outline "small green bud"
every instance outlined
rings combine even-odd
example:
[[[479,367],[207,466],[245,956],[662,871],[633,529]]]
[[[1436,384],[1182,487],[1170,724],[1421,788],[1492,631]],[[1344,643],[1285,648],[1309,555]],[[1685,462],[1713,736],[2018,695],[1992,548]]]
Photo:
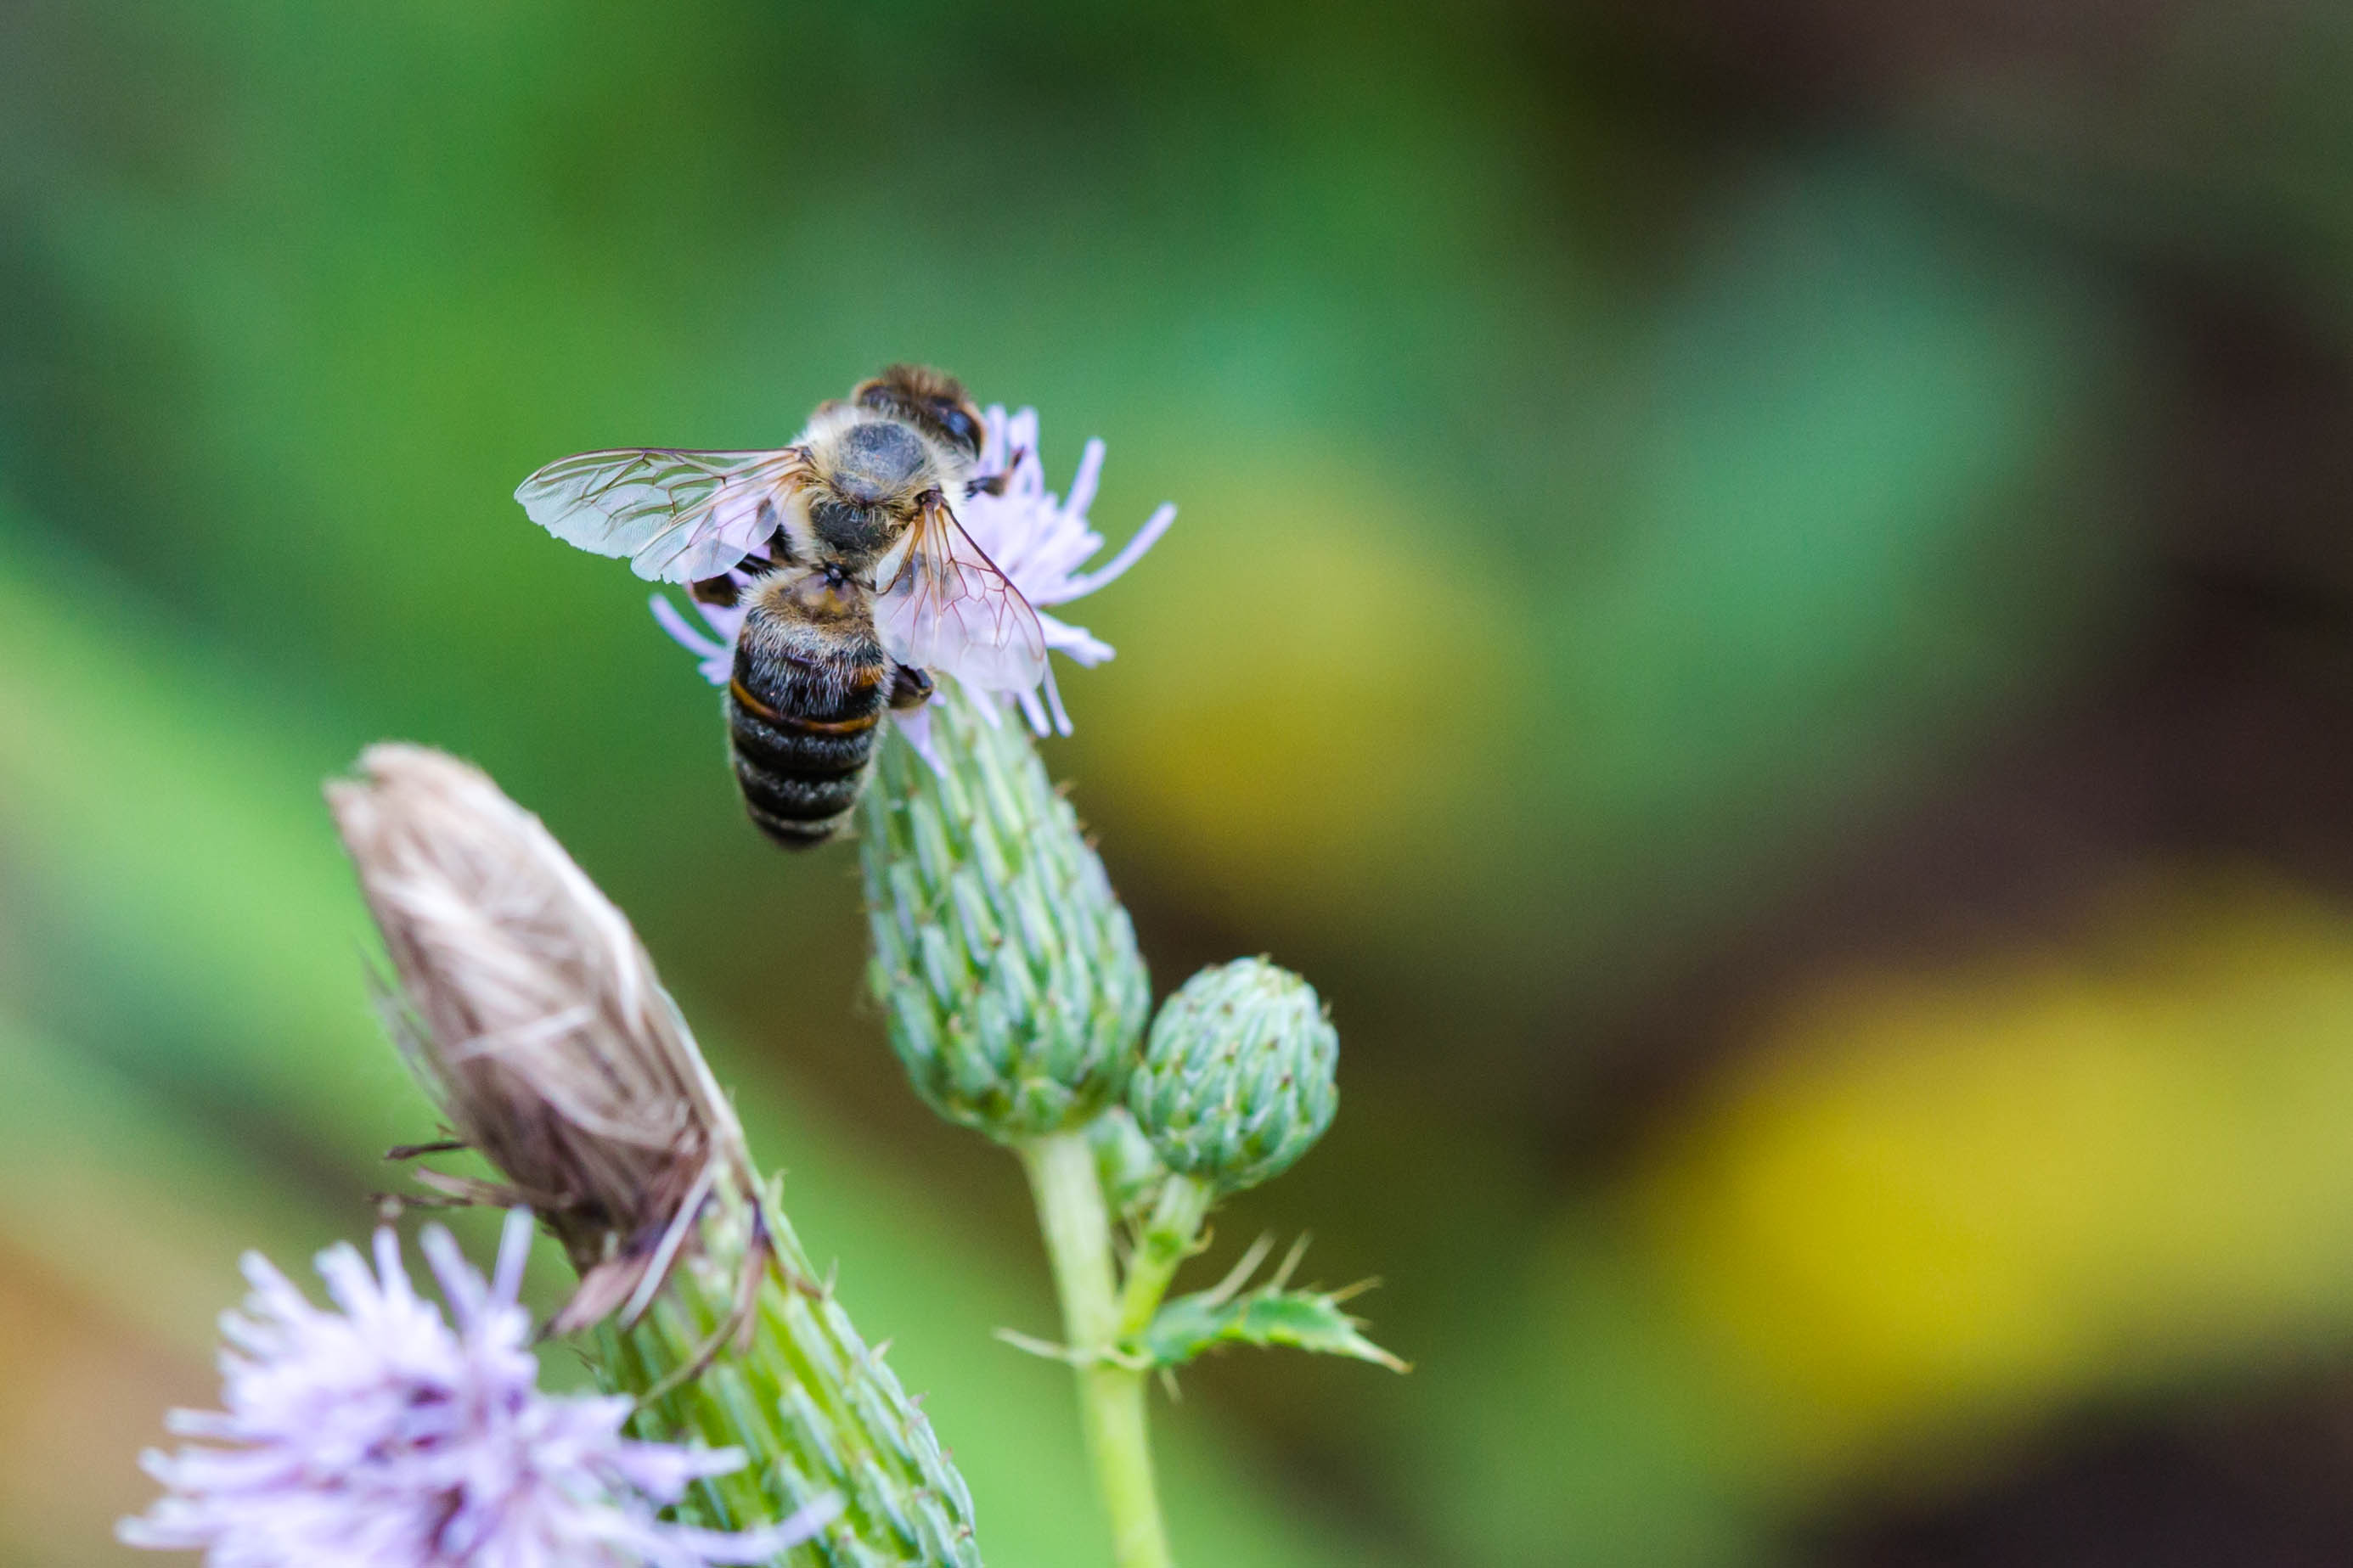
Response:
[[[1150,1196],[1168,1173],[1149,1141],[1143,1134],[1124,1105],[1113,1105],[1088,1126],[1087,1132],[1106,1204],[1114,1215],[1125,1215]]]
[[[944,767],[935,769],[898,736],[884,743],[876,778],[861,803],[861,863],[873,949],[869,984],[886,1014],[891,1041],[922,1097],[944,1117],[1009,1142],[1081,1127],[1122,1094],[1149,1006],[1150,984],[1129,918],[1068,803],[1053,787],[1018,715],[989,722],[963,693],[944,691],[931,705],[930,735]]]
[[[1336,1033],[1308,983],[1260,957],[1203,970],[1166,1000],[1154,1023],[1145,1062],[1130,1081],[1128,1105],[1136,1121],[1170,1170],[1201,1178],[1226,1194],[1255,1185],[1287,1169],[1322,1136],[1336,1111]]]

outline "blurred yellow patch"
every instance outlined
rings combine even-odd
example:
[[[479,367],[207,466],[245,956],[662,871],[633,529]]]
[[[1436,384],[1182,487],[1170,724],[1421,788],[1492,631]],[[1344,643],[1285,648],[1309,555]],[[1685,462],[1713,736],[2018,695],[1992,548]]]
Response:
[[[2185,885],[2137,899],[2084,942],[1957,970],[1850,981],[1800,1000],[1641,1182],[1642,1215],[1685,1309],[1763,1392],[1778,1428],[1759,1435],[1775,1468],[1871,1468],[1886,1440],[1999,1426],[2082,1393],[2279,1359],[2353,1331],[2353,916],[2273,885]]]
[[[1088,799],[1118,802],[1124,846],[1166,862],[1165,874],[1214,898],[1246,890],[1254,910],[1273,904],[1325,912],[1392,879],[1399,848],[1430,852],[1504,752],[1510,633],[1495,573],[1461,539],[1425,541],[1396,500],[1337,468],[1287,463],[1282,468],[1239,472],[1232,488],[1187,498],[1176,531],[1139,572],[1152,585],[1090,620],[1119,644],[1117,701],[1086,702],[1082,714]]]

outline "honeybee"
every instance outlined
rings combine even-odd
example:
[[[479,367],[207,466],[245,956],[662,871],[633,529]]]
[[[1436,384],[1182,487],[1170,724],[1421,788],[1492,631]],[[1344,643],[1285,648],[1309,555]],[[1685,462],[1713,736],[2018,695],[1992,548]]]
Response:
[[[956,379],[924,366],[895,365],[817,408],[793,445],[774,451],[602,450],[563,458],[533,473],[515,492],[529,516],[561,540],[601,554],[628,558],[638,577],[683,584],[703,603],[746,606],[726,704],[736,776],[753,820],[781,843],[818,843],[836,830],[863,787],[883,706],[913,707],[932,694],[931,669],[946,669],[979,690],[1028,691],[1045,676],[1046,637],[1035,610],[957,522],[954,503],[1004,481],[974,476],[984,432],[979,411]]]
[[[848,399],[822,403],[792,445],[775,451],[607,450],[563,458],[534,472],[515,492],[529,515],[556,537],[600,554],[628,558],[638,577],[689,584],[700,598],[725,604],[729,574],[742,565],[834,568],[874,592],[875,626],[892,658],[915,668],[950,669],[983,690],[1027,691],[1045,675],[1045,639],[1035,611],[957,522],[953,502],[999,481],[973,478],[983,433],[979,412],[956,379],[925,366],[894,365],[858,385]]]

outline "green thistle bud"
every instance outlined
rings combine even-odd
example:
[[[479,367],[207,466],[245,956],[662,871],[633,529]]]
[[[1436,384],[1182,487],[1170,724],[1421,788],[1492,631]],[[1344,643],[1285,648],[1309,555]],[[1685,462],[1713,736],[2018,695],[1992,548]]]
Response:
[[[944,1117],[1011,1142],[1082,1125],[1123,1092],[1149,1005],[1149,982],[1131,923],[1068,803],[1056,792],[1017,716],[989,722],[962,693],[944,692],[931,704],[930,740],[944,766],[935,769],[897,736],[887,742],[860,809],[863,877],[873,948],[869,984],[886,1013],[891,1040],[920,1094]]]
[[[1145,1062],[1130,1081],[1128,1105],[1136,1121],[1170,1170],[1199,1178],[1226,1194],[1255,1185],[1287,1169],[1325,1131],[1336,1110],[1336,1033],[1308,983],[1260,957],[1203,970],[1166,1000],[1154,1023]]]
[[[1087,1134],[1106,1203],[1115,1216],[1140,1206],[1155,1192],[1169,1173],[1124,1106],[1115,1104],[1088,1126]]]

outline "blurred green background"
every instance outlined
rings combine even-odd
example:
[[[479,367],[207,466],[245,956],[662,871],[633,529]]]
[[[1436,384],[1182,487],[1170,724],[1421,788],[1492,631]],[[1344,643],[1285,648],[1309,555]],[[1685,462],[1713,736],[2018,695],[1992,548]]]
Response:
[[[3,0],[0,76],[0,1563],[108,1563],[165,1405],[209,1401],[211,1331],[246,1245],[287,1261],[368,1226],[382,1148],[433,1130],[364,1005],[364,924],[316,789],[375,737],[426,740],[476,758],[546,821],[640,926],[867,1334],[886,1338],[974,1483],[994,1563],[1100,1562],[1064,1373],[992,1342],[993,1326],[1051,1332],[1051,1302],[1014,1165],[919,1110],[860,1004],[853,855],[772,853],[734,806],[713,702],[624,570],[549,541],[508,498],[537,463],[596,445],[776,446],[811,405],[895,357],[948,365],[988,400],[1038,405],[1058,487],[1091,434],[1111,447],[1097,521],[1115,540],[1168,498],[1178,527],[1136,574],[1076,610],[1121,656],[1064,682],[1079,732],[1051,743],[1168,988],[1200,963],[1265,950],[1317,982],[1343,1029],[1343,1116],[1295,1174],[1233,1205],[1204,1277],[1263,1227],[1312,1228],[1320,1279],[1385,1278],[1364,1309],[1415,1373],[1239,1353],[1199,1369],[1163,1423],[1178,1552],[1193,1564],[2310,1564],[2353,1545],[2353,13],[2313,0],[1665,0],[1661,4],[848,5]]]

